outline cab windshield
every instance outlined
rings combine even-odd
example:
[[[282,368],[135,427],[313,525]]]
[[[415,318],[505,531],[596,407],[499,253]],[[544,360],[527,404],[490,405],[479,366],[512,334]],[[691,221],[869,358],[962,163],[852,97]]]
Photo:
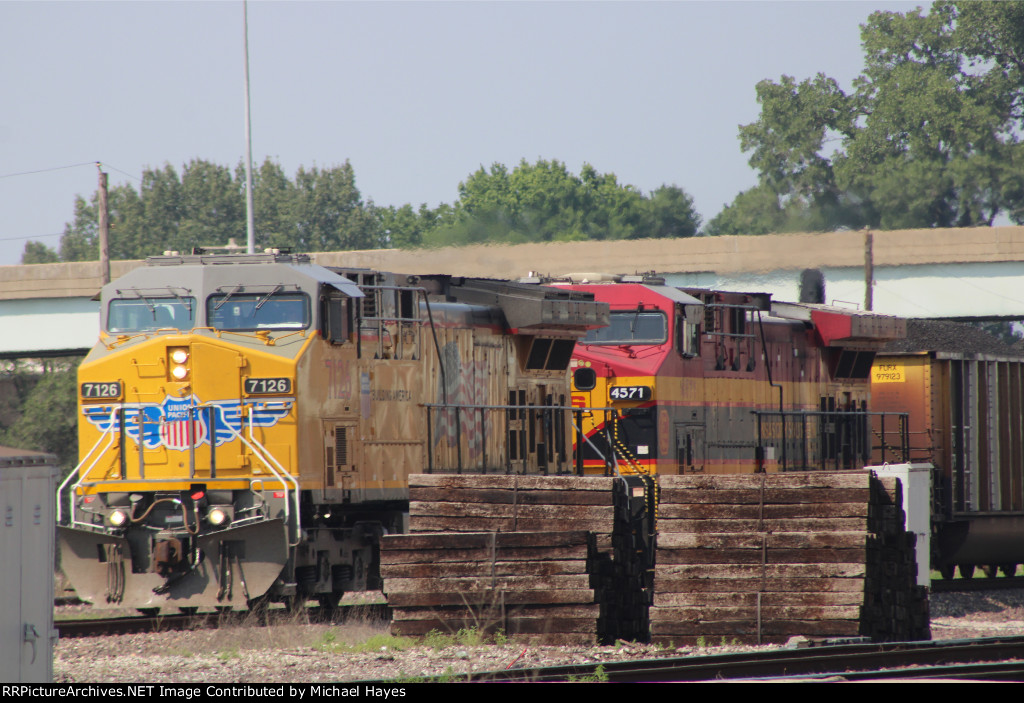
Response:
[[[590,330],[582,342],[586,344],[618,344],[622,345],[639,344],[663,344],[667,338],[667,319],[665,313],[658,311],[633,311],[612,311],[610,315],[610,325],[607,327]]]
[[[288,293],[245,293],[235,294],[227,293],[211,295],[207,300],[207,321],[212,328],[223,330],[254,330],[267,329],[294,330],[307,328],[310,324],[309,299],[304,293],[292,292]]]
[[[160,329],[188,330],[195,327],[195,316],[196,302],[194,297],[158,297],[141,295],[136,298],[111,300],[108,307],[107,332],[120,334],[145,332]]]

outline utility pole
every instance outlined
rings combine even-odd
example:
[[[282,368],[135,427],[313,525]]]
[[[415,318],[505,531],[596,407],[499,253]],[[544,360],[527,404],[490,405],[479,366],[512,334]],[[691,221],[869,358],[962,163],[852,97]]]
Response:
[[[874,283],[873,272],[873,234],[869,229],[865,228],[865,260],[864,264],[865,276],[865,310],[869,311],[873,311],[873,287]]]
[[[98,205],[99,213],[98,233],[99,241],[99,253],[102,285],[110,283],[109,229],[108,196],[108,174],[102,171],[101,162],[95,162],[99,171],[98,188],[99,201]]]

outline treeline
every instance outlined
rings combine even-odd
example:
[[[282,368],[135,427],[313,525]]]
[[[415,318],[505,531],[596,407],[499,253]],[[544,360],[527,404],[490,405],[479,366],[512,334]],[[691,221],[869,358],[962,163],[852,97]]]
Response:
[[[459,184],[459,197],[453,204],[383,207],[362,198],[350,163],[330,168],[302,168],[290,179],[274,161],[266,160],[255,175],[254,193],[257,246],[288,246],[307,251],[568,240],[594,240],[874,228],[889,229],[990,225],[1000,216],[1024,224],[1024,1],[1008,2],[937,2],[927,11],[875,12],[861,28],[865,65],[848,92],[824,73],[799,81],[790,75],[757,84],[760,119],[739,129],[740,145],[758,176],[758,185],[741,193],[703,227],[690,196],[677,185],[666,185],[647,194],[585,164],[578,176],[556,160],[479,169]],[[118,185],[110,190],[111,254],[113,258],[139,258],[168,249],[187,251],[194,246],[221,246],[245,233],[243,172],[197,159],[177,172],[171,165],[145,171],[140,186]],[[97,195],[87,201],[80,196],[57,251],[32,241],[26,245],[23,263],[96,259]]]
[[[77,368],[80,358],[17,360],[0,362],[0,445],[50,453],[57,457],[59,465],[66,470],[74,467],[78,456],[77,427]]]
[[[500,164],[478,170],[459,185],[459,198],[453,205],[384,207],[362,198],[350,163],[330,168],[300,168],[290,180],[279,164],[267,159],[254,174],[253,197],[257,248],[286,246],[305,252],[452,245],[475,243],[694,236],[701,225],[691,197],[677,186],[663,186],[647,196],[632,186],[620,184],[614,174],[603,174],[586,164],[578,177],[557,161],[522,162],[511,171]],[[171,165],[145,171],[138,189],[125,183],[108,189],[111,258],[136,259],[167,250],[190,251],[193,247],[224,246],[230,238],[245,241],[244,170],[195,159],[178,172]],[[73,221],[67,224],[57,251],[35,242],[27,243],[22,263],[89,260],[98,258],[98,192],[89,201],[76,197]]]
[[[757,84],[760,119],[740,128],[740,142],[759,178],[758,186],[744,192],[708,223],[705,234],[753,234],[794,231],[825,231],[866,227],[885,229],[990,226],[999,215],[1024,224],[1024,2],[935,2],[929,11],[875,12],[860,29],[866,64],[848,93],[824,73],[799,82],[790,76]]]

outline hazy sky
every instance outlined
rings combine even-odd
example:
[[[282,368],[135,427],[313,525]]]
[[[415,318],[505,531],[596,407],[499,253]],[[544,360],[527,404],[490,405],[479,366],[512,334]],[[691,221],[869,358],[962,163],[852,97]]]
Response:
[[[459,182],[482,165],[557,158],[577,174],[584,161],[646,192],[674,183],[692,195],[705,222],[756,179],[737,140],[737,126],[757,120],[756,82],[786,74],[802,79],[823,71],[847,89],[862,67],[859,27],[875,9],[908,11],[922,3],[892,2],[250,2],[248,13],[254,162],[275,158],[291,178],[299,165],[328,167],[351,160],[363,198],[381,204],[454,202]],[[77,195],[90,197],[97,185],[96,161],[103,162],[113,184],[138,181],[144,168],[169,163],[177,169],[195,157],[234,167],[244,155],[243,6],[241,2],[0,2],[0,264],[17,264],[27,238],[56,247]]]

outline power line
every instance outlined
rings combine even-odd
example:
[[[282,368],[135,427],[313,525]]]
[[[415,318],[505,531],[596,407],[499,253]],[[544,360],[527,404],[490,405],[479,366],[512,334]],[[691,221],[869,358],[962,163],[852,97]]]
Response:
[[[139,177],[117,168],[106,162],[99,162],[101,166],[117,172],[123,175],[127,176],[136,180],[137,181],[142,182],[142,179]]]
[[[135,180],[141,182],[141,178],[116,167],[106,162],[94,161],[50,168],[34,170],[5,174],[0,175],[0,179],[9,178],[19,176],[30,175],[74,168],[85,166],[97,166],[115,171],[119,173]]]
[[[65,233],[61,232],[48,234],[22,236],[14,237],[0,238],[0,241],[12,241],[21,240],[40,239],[50,237],[61,236]]]
[[[18,176],[22,176],[75,168],[85,166],[94,166],[99,162],[93,161],[89,162],[86,162],[50,168],[13,173],[0,175],[0,179],[8,178]]]

